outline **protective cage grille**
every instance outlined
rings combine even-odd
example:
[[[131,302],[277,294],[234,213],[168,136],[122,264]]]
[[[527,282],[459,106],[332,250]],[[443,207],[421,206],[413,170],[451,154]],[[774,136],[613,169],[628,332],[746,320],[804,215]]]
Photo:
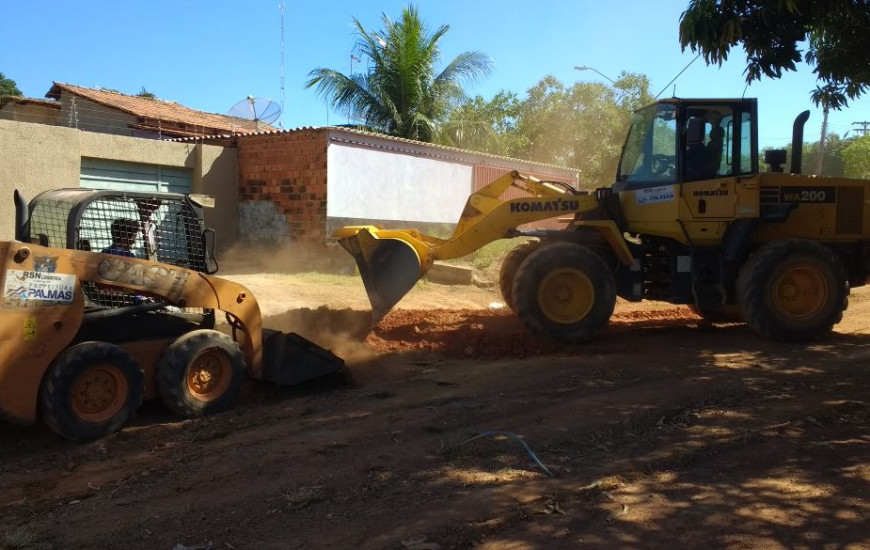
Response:
[[[113,194],[104,191],[94,193],[85,200],[75,192],[57,193],[53,196],[38,197],[30,212],[30,238],[46,246],[62,247],[154,261],[197,271],[207,271],[202,222],[197,210],[181,195],[163,196],[159,195]],[[104,307],[120,307],[155,301],[132,292],[121,291],[83,280],[82,285],[89,304]]]

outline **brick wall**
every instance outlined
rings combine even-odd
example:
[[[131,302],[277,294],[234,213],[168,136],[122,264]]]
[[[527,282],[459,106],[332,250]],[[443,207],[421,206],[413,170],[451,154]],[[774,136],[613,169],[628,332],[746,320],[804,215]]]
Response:
[[[266,244],[270,242],[324,245],[326,236],[327,188],[327,135],[324,129],[307,129],[292,132],[243,136],[238,137],[239,163],[239,207],[240,211],[239,236],[241,241]]]

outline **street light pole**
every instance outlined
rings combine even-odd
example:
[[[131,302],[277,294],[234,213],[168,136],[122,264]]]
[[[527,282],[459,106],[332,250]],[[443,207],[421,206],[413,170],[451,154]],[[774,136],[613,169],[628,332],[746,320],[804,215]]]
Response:
[[[575,66],[574,69],[580,71],[584,71],[589,70],[594,72],[598,74],[607,80],[612,84],[615,89],[620,89],[617,88],[617,84],[614,80],[598,70],[592,67],[584,66]],[[629,90],[622,90],[622,93],[614,100],[617,104],[628,94]]]
[[[574,69],[579,71],[583,71],[590,70],[598,74],[615,85],[616,83],[614,80],[593,67],[583,66],[575,66]]]

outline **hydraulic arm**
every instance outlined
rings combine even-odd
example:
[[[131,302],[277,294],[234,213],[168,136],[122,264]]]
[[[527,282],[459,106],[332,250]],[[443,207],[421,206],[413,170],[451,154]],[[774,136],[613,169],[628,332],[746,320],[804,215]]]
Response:
[[[579,193],[566,184],[543,181],[512,171],[470,195],[450,239],[440,239],[422,234],[416,229],[385,229],[375,226],[347,226],[332,234],[355,259],[372,305],[374,321],[380,320],[414,285],[432,266],[434,261],[462,257],[494,241],[521,235],[517,227],[530,222],[562,216],[572,216],[597,209],[599,205],[594,195]],[[505,200],[499,197],[512,186],[523,191],[529,196]]]

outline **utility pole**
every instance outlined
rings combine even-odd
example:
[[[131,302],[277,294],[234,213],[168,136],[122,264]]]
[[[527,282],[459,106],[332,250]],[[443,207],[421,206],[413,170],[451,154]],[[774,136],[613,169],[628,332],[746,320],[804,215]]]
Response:
[[[870,131],[870,121],[857,121],[852,123],[853,126],[862,126],[862,128],[855,129],[856,132],[860,132],[864,135],[867,135],[867,132]]]
[[[285,63],[284,40],[284,28],[286,4],[282,1],[278,6],[280,14],[280,62],[281,66],[280,70],[281,114],[281,120],[279,124],[280,128],[284,129],[285,111]]]
[[[816,172],[817,177],[822,175],[824,157],[829,110],[827,103],[825,103],[823,111],[823,121],[822,123],[820,140],[819,145]]]

